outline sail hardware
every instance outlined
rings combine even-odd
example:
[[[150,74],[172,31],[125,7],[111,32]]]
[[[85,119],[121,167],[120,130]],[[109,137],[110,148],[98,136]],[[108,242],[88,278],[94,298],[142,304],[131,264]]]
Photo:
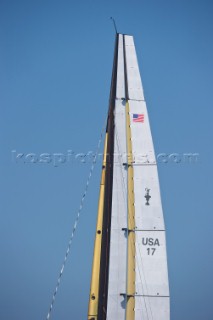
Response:
[[[125,298],[133,298],[137,295],[135,294],[130,294],[124,293],[120,293],[120,296],[123,296]]]
[[[149,201],[151,197],[149,193],[150,191],[150,189],[146,188],[145,189],[146,193],[144,197],[145,197],[146,201],[145,205],[150,205]]]
[[[131,232],[135,232],[137,230],[134,229],[122,228],[122,231],[129,232],[127,233]]]
[[[132,167],[134,164],[134,160],[133,162],[128,163],[124,163],[121,165],[128,167]]]

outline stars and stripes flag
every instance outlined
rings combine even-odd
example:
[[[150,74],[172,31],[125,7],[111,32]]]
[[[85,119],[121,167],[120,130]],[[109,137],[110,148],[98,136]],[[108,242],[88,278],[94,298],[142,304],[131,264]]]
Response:
[[[133,114],[133,122],[142,122],[143,124],[144,120],[144,114]]]

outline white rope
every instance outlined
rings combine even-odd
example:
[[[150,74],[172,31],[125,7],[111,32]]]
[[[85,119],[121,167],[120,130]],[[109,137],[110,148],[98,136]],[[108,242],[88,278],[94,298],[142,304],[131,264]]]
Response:
[[[98,143],[95,155],[94,155],[91,168],[87,179],[85,188],[81,199],[80,204],[74,224],[66,252],[62,265],[58,278],[54,292],[52,298],[48,313],[47,312],[46,320],[49,320],[51,315],[57,292],[61,282],[61,280],[67,260],[71,247],[71,246],[74,236],[79,220],[83,205],[88,189],[90,180],[92,176],[96,162],[98,154],[101,144],[103,136],[103,133],[106,125],[106,121],[105,120]]]

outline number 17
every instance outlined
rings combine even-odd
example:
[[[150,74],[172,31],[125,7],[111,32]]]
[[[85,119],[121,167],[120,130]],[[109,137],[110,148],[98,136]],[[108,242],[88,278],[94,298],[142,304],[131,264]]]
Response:
[[[155,248],[147,248],[148,255],[154,255],[154,254],[156,250]]]

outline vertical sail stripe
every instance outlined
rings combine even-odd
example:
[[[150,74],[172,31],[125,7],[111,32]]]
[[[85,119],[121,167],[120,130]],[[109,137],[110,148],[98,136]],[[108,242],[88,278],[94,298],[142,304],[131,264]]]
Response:
[[[127,254],[128,252],[127,259],[127,277],[126,300],[126,320],[130,319],[135,320],[135,259],[135,216],[134,201],[135,203],[134,194],[134,185],[133,181],[134,177],[134,173],[132,163],[133,165],[132,142],[132,137],[130,124],[129,99],[129,91],[127,69],[126,43],[125,40],[125,35],[123,39],[124,49],[124,65],[125,87],[126,109],[126,133],[127,155],[127,161],[128,183],[127,194],[128,222],[128,226],[127,235],[128,241]]]
[[[126,320],[135,320],[135,311],[134,313],[135,305],[135,267],[136,269],[135,262],[135,211],[134,204],[135,200],[134,195],[134,181],[133,183],[134,176],[134,172],[132,164],[133,164],[132,147],[132,141],[130,123],[129,107],[129,103],[127,101],[126,106],[126,116],[127,146],[128,162],[127,160],[128,180],[128,191],[127,195],[128,203],[128,229],[127,234],[128,240],[128,244],[127,275],[127,286],[126,295],[127,299],[126,310]]]

